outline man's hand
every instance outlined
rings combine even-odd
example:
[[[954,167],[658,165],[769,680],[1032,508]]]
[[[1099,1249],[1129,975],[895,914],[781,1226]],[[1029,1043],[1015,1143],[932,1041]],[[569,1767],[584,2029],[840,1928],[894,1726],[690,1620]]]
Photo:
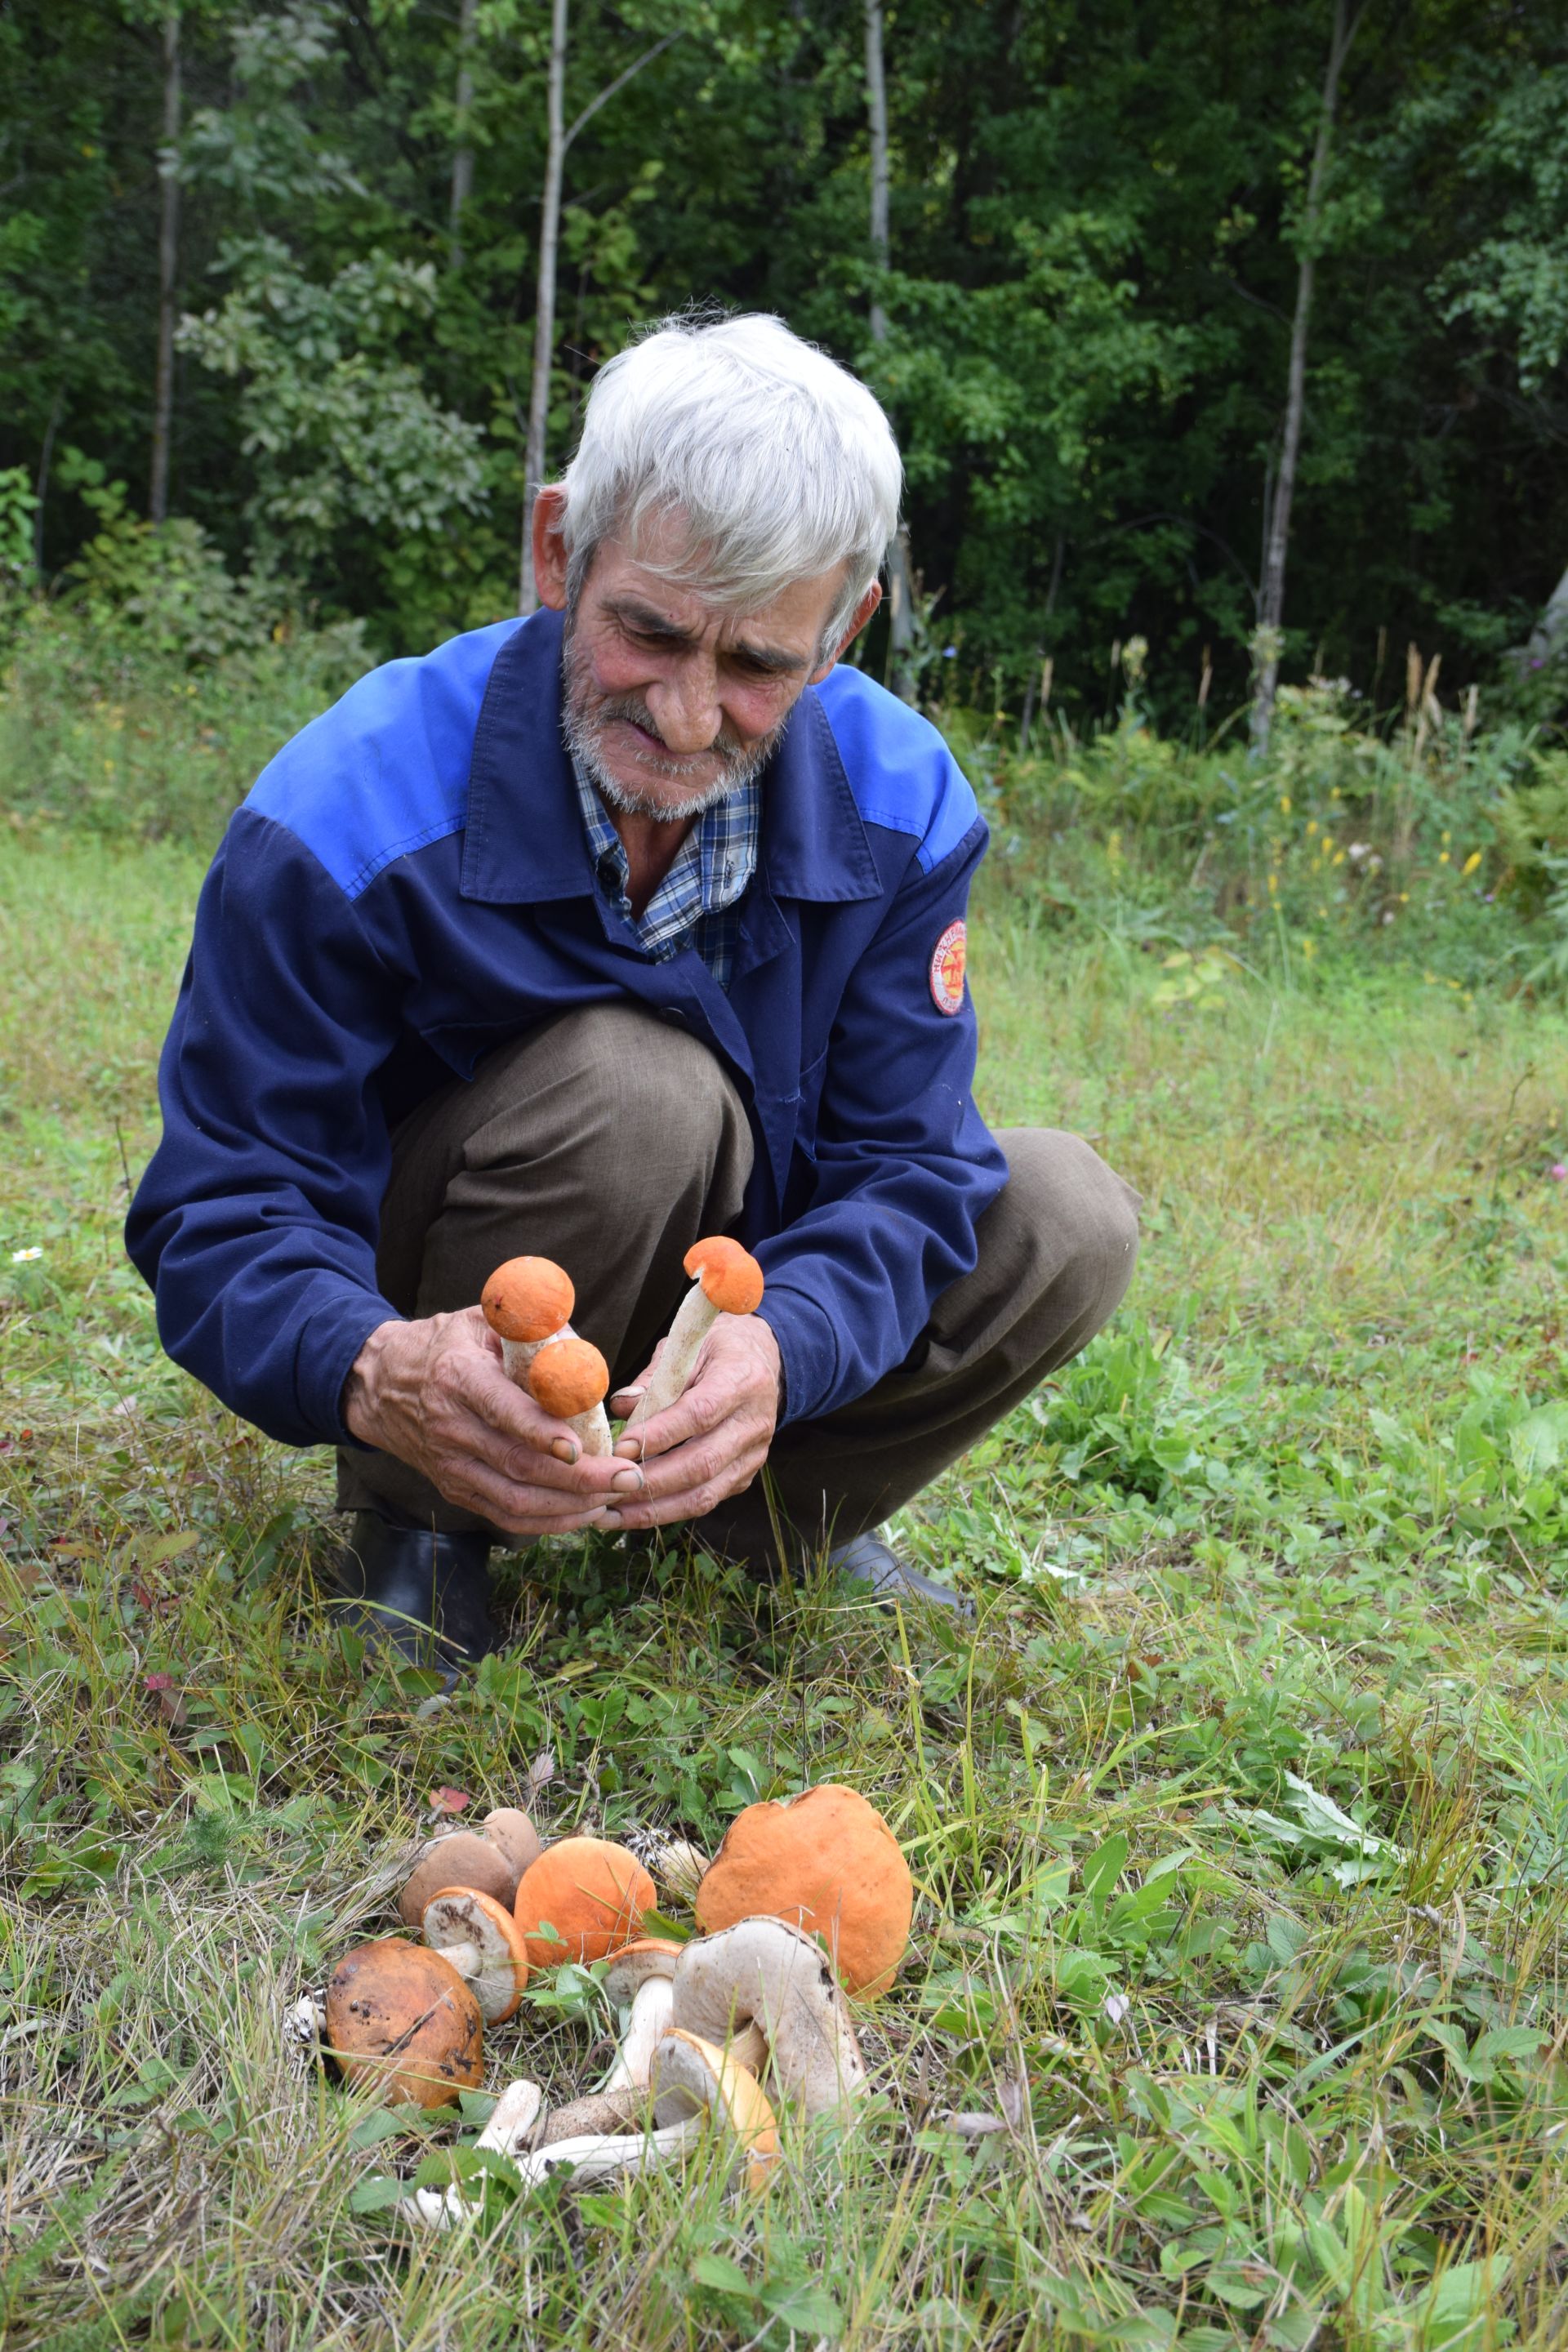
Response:
[[[704,1345],[694,1379],[678,1401],[616,1444],[617,1457],[640,1463],[643,1492],[615,1500],[620,1526],[645,1528],[702,1517],[728,1497],[749,1486],[767,1458],[780,1408],[781,1361],[774,1332],[759,1316],[721,1316]],[[630,1412],[648,1373],[639,1383],[610,1399],[610,1409],[618,1418]]]
[[[344,1418],[353,1435],[422,1472],[448,1501],[485,1517],[513,1535],[531,1537],[621,1525],[617,1510],[628,1491],[640,1498],[642,1474],[614,1459],[584,1457],[569,1424],[549,1415],[504,1373],[500,1349],[477,1307],[460,1312],[379,1326],[365,1343],[344,1387]]]

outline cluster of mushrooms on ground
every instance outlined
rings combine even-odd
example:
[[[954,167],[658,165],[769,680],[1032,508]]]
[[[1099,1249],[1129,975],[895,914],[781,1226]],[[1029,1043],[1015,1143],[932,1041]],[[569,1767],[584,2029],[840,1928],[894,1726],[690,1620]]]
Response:
[[[373,2083],[384,2104],[439,2108],[482,2082],[484,2031],[514,2017],[530,1977],[569,1961],[605,1964],[604,1988],[624,2020],[616,2062],[597,2089],[550,2112],[538,2084],[521,2078],[504,2089],[477,2144],[511,2159],[525,2185],[563,2169],[578,2183],[645,2170],[699,2144],[756,2190],[778,2161],[777,2102],[812,2116],[843,2110],[867,2079],[847,1996],[873,1997],[889,1986],[909,1940],[913,1884],[896,1838],[872,1805],[852,1790],[828,1783],[783,1803],[757,1803],[734,1820],[710,1865],[680,1840],[663,1842],[665,1884],[691,1899],[699,1933],[689,1941],[640,1931],[658,1899],[653,1876],[627,1847],[578,1834],[544,1847],[525,1811],[500,1808],[475,1830],[450,1830],[428,1845],[401,1893],[400,1917],[422,1940],[386,1936],[347,1953],[322,1994],[309,1994],[289,2012],[289,2029],[350,2084]],[[480,1303],[510,1376],[573,1428],[585,1454],[609,1455],[615,1441],[604,1404],[610,1375],[602,1352],[573,1331],[574,1284],[554,1261],[528,1255],[506,1261],[487,1281]],[[684,1259],[691,1282],[627,1432],[664,1409],[683,1392],[717,1315],[753,1313],[763,1293],[761,1267],[736,1242],[721,1236],[699,1241]],[[441,2229],[474,2216],[479,2204],[458,2186],[416,2189],[401,2205],[410,2221]]]
[[[543,1847],[525,1812],[498,1809],[474,1831],[452,1829],[427,1846],[401,1893],[400,1916],[424,1940],[383,1937],[346,1954],[322,1995],[309,1995],[289,2012],[289,2027],[352,2084],[372,2083],[384,2104],[439,2108],[482,2082],[485,2031],[514,2016],[530,1976],[568,1961],[605,1963],[603,1983],[622,2021],[616,2063],[597,2090],[549,2111],[538,2084],[521,2078],[505,2087],[477,2144],[512,2159],[525,2186],[563,2168],[577,2184],[642,2171],[695,2149],[760,2190],[778,2161],[778,2107],[809,2117],[846,2110],[867,2079],[847,1997],[872,1998],[889,1987],[908,1943],[914,1890],[902,1850],[879,1811],[853,1789],[824,1783],[794,1799],[753,1804],[736,1817],[710,1864],[679,1840],[653,1856],[668,1886],[689,1889],[698,1932],[688,1940],[640,1932],[658,1896],[653,1876],[626,1846],[578,1834]],[[458,2186],[416,2189],[400,2209],[420,2225],[447,2228],[479,2212],[479,2201]]]

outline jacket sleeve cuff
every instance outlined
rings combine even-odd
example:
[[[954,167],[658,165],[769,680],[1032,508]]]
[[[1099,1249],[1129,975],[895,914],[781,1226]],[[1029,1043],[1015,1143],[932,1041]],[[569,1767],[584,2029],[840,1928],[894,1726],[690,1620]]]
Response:
[[[404,1320],[396,1309],[376,1294],[354,1288],[310,1314],[300,1330],[295,1360],[295,1387],[300,1416],[321,1442],[367,1450],[349,1431],[342,1418],[342,1400],[348,1375],[371,1333],[386,1322]]]
[[[779,1426],[808,1419],[819,1411],[837,1385],[838,1375],[838,1350],[834,1323],[820,1303],[809,1294],[770,1280],[757,1313],[774,1331],[784,1371],[784,1405]]]

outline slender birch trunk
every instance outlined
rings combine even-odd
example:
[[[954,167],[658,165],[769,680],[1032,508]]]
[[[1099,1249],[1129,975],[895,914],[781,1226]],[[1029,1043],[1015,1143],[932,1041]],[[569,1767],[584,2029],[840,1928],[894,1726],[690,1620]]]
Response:
[[[884,55],[882,0],[864,0],[865,62],[870,142],[870,242],[873,259],[879,273],[885,273],[890,265],[889,138]],[[888,553],[889,638],[889,683],[903,700],[914,701],[914,684],[910,659],[913,643],[913,615],[906,531],[900,525]],[[888,322],[879,287],[868,308],[872,340],[879,344],[887,341]]]
[[[474,152],[469,135],[469,116],[474,96],[472,64],[478,0],[460,0],[455,104],[457,142],[453,155],[449,206],[450,265],[455,268],[460,266],[463,257],[460,236],[462,214],[473,193]]]
[[[568,37],[568,0],[552,0],[552,33],[547,89],[547,152],[542,213],[532,375],[526,447],[519,611],[527,615],[537,604],[532,551],[532,520],[535,498],[545,473],[550,381],[553,351],[557,255],[564,152],[563,100]]]
[[[164,19],[163,136],[159,164],[162,183],[159,241],[159,306],[148,510],[151,522],[160,525],[167,517],[174,394],[174,344],[180,217],[180,189],[174,156],[181,123],[180,12],[173,5]]]
[[[1264,562],[1258,598],[1254,701],[1250,727],[1252,750],[1259,756],[1267,751],[1279,679],[1290,517],[1303,424],[1306,359],[1315,278],[1315,249],[1335,119],[1340,78],[1362,11],[1350,12],[1347,0],[1334,0],[1332,28],[1301,229],[1301,251],[1289,353],[1287,398],[1280,457],[1268,518]]]

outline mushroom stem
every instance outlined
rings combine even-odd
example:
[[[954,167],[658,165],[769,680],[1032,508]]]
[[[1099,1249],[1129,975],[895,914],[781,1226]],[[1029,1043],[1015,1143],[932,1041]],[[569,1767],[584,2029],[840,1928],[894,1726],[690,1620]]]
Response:
[[[501,2092],[489,2121],[475,2142],[476,2149],[495,2151],[514,2160],[525,2154],[535,2135],[543,2108],[543,2095],[538,2084],[520,2078]],[[460,2184],[454,2182],[443,2189],[423,2187],[399,2201],[398,2210],[407,2219],[418,2224],[445,2230],[474,2218],[482,2209],[482,2199],[467,2196]]]
[[[601,2089],[606,2093],[626,2089],[646,2090],[653,2051],[666,2026],[670,2022],[673,2007],[673,1984],[668,1977],[652,1977],[641,1985],[633,1999],[626,2027],[616,2058]]]
[[[764,1288],[763,1271],[755,1259],[729,1236],[716,1235],[699,1240],[684,1255],[684,1270],[693,1280],[693,1288],[680,1304],[647,1388],[626,1427],[637,1427],[677,1400],[688,1384],[703,1343],[720,1312],[740,1318],[756,1310]]]
[[[509,1339],[503,1336],[500,1340],[504,1370],[507,1377],[520,1386],[527,1387],[530,1368],[543,1347],[576,1336],[568,1321],[544,1339],[535,1341]]]
[[[604,1405],[600,1402],[583,1413],[570,1417],[568,1424],[578,1435],[584,1456],[608,1457],[613,1454],[614,1443],[610,1425]]]
[[[500,2095],[489,2120],[474,2144],[478,2149],[491,2149],[513,2158],[523,2152],[534,2137],[544,2109],[543,2093],[537,2084],[524,2077],[510,2084]]]
[[[700,2136],[705,2118],[700,2115],[637,2135],[588,2134],[563,2139],[542,2147],[517,2162],[525,2185],[534,2185],[562,2166],[572,2166],[574,2181],[585,2184],[618,2174],[637,2174],[651,2169],[668,2157],[679,2153]]]
[[[675,1402],[686,1389],[701,1347],[720,1312],[709,1299],[699,1278],[682,1300],[645,1391],[626,1422],[623,1434],[631,1432]]]

